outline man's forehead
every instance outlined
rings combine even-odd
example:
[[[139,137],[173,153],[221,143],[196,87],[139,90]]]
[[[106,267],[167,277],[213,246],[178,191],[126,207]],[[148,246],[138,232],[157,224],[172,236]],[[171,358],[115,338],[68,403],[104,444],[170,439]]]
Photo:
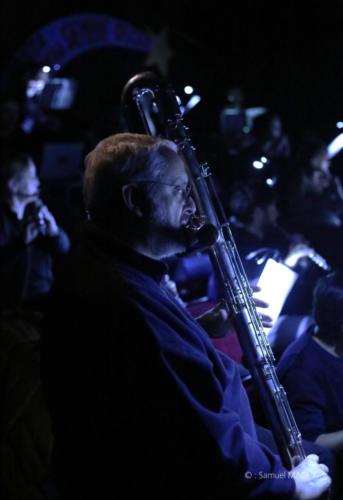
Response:
[[[168,162],[165,169],[162,172],[162,176],[165,177],[173,178],[175,180],[186,181],[187,183],[189,175],[188,174],[186,166],[184,161],[183,158],[176,154],[172,161]]]
[[[31,161],[24,165],[23,165],[21,170],[15,174],[18,177],[31,177],[32,175],[36,175],[36,168],[35,164]]]

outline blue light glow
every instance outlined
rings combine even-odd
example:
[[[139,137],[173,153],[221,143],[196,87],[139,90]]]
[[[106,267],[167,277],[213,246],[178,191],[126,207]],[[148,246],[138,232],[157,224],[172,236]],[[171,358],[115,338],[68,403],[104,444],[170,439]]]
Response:
[[[262,169],[264,165],[263,164],[261,161],[256,160],[255,162],[254,160],[252,164],[255,169]]]
[[[201,97],[198,95],[193,95],[189,100],[185,106],[185,112],[187,112],[194,108],[201,100]]]
[[[343,148],[343,133],[340,133],[328,146],[327,148],[327,152],[330,159],[332,158],[340,152]]]
[[[271,187],[275,186],[276,182],[276,177],[271,177],[273,178],[267,178],[266,180],[266,184],[270,187]]]

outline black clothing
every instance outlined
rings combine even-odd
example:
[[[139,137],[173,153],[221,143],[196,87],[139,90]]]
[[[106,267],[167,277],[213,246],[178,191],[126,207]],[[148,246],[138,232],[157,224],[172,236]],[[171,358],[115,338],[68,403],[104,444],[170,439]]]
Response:
[[[293,479],[258,478],[258,471],[285,473],[278,458],[257,441],[254,423],[236,364],[226,356],[216,351],[207,335],[193,318],[159,284],[166,269],[164,265],[121,246],[110,236],[89,225],[85,233],[83,244],[66,271],[66,277],[55,284],[52,303],[46,319],[42,361],[46,395],[54,423],[55,441],[54,463],[57,479],[64,498],[77,499],[134,498],[147,496],[151,498],[208,499],[226,498],[234,490],[236,499],[251,498],[293,499],[294,483]],[[254,473],[248,480],[244,475],[247,470]]]
[[[24,244],[23,224],[6,204],[0,204],[0,309],[12,308],[40,298],[48,293],[53,282],[52,257],[67,253],[69,249],[69,239],[61,228],[57,236],[51,237],[40,235],[29,244]]]

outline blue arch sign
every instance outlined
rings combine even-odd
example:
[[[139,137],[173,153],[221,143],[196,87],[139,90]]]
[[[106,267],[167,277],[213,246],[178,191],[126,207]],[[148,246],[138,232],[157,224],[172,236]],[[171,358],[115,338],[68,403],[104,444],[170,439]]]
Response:
[[[137,29],[127,22],[111,16],[90,13],[74,15],[61,18],[43,27],[30,36],[16,54],[14,60],[15,64],[27,62],[33,62],[41,65],[58,66],[62,67],[75,57],[90,50],[107,47],[125,48],[144,53],[149,53],[152,47],[152,40],[150,35]]]

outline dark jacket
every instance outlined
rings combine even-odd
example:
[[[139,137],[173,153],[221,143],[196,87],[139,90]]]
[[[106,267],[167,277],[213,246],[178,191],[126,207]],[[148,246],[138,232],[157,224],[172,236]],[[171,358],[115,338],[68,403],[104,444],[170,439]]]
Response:
[[[153,498],[205,499],[226,498],[235,490],[234,498],[293,498],[294,480],[287,478],[282,480],[260,475],[264,473],[286,474],[278,458],[257,441],[254,424],[236,364],[214,348],[206,334],[194,319],[160,287],[160,279],[166,270],[163,264],[141,256],[119,245],[110,237],[88,226],[82,246],[66,273],[67,277],[56,284],[51,308],[48,314],[43,342],[43,376],[46,394],[53,419],[56,444],[54,459],[56,475],[61,489],[66,498],[120,498],[127,499],[146,496]],[[250,471],[253,478],[245,479],[245,471]]]
[[[291,344],[284,353],[278,364],[279,377],[287,392],[288,398],[298,425],[303,437],[311,441],[315,441],[319,435],[341,430],[343,426],[343,390],[342,386],[343,372],[343,359],[335,357],[315,342],[313,338],[313,327]]]
[[[29,244],[24,243],[22,222],[18,220],[16,216],[6,204],[0,204],[0,309],[13,308],[26,302],[45,295],[50,291],[53,280],[52,260],[55,256],[67,253],[70,245],[68,237],[60,227],[58,236],[50,237],[40,235]]]

